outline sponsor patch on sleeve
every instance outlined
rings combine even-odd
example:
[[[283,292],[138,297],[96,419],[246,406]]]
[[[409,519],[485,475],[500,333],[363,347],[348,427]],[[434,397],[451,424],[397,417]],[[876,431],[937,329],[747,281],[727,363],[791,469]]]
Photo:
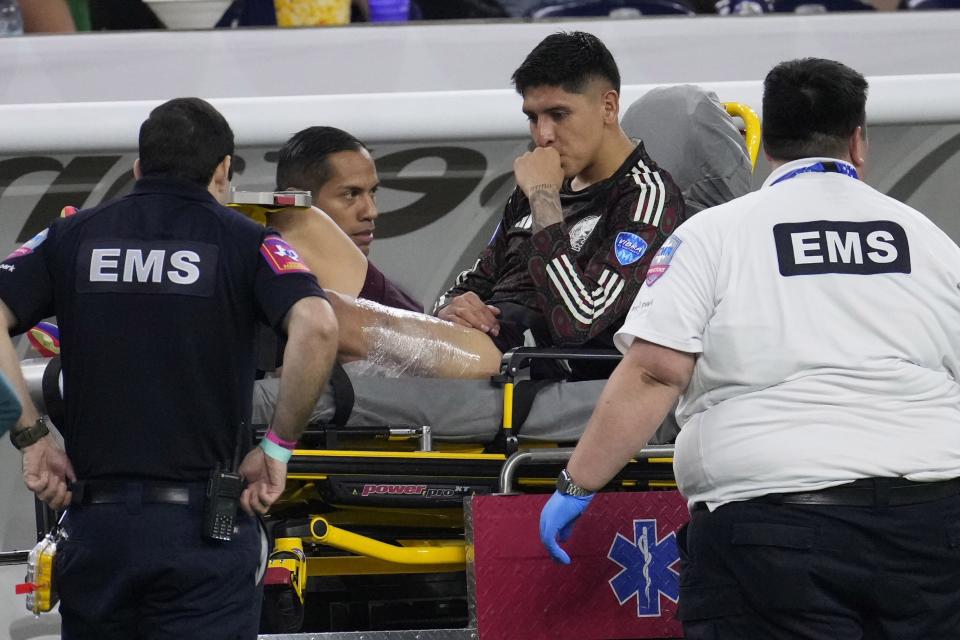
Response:
[[[9,260],[30,254],[46,240],[48,234],[48,230],[44,229],[5,258],[4,261]]]
[[[651,262],[645,281],[647,286],[652,286],[667,270],[677,250],[682,244],[682,239],[675,235],[671,235],[663,244]]]
[[[260,253],[273,271],[278,274],[310,272],[309,268],[301,259],[295,249],[278,236],[267,236],[260,247]]]
[[[631,264],[639,260],[645,253],[648,247],[647,242],[637,235],[629,232],[619,232],[615,241],[615,252],[618,262],[624,266]]]

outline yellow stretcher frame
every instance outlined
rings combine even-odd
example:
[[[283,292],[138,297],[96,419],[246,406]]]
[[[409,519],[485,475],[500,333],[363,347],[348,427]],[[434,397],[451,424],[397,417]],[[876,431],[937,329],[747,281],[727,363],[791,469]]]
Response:
[[[295,568],[286,554],[271,558],[270,567],[285,567],[297,576],[328,576],[421,573],[439,573],[464,571],[469,550],[462,539],[431,539],[401,538],[391,544],[344,528],[365,523],[364,515],[386,514],[386,520],[394,520],[398,512],[421,522],[431,515],[440,529],[460,530],[462,526],[449,508],[431,509],[353,507],[348,509],[309,517],[308,534],[285,543],[283,537],[277,539],[276,551],[286,551],[292,546],[307,544],[318,545],[348,554],[305,556]],[[442,459],[465,462],[471,460],[497,464],[507,462],[504,454],[473,454],[412,451],[377,452],[349,450],[314,450],[298,449],[293,454],[303,460],[324,456],[348,460],[405,459],[411,462]],[[291,473],[287,478],[309,483],[326,479],[327,473]],[[645,480],[648,489],[670,489],[676,486],[672,480]],[[520,481],[520,485],[545,486],[555,483],[552,479],[528,478]],[[672,466],[672,457],[657,457],[646,460],[653,465]],[[638,482],[634,480],[622,480],[622,488],[637,488]]]

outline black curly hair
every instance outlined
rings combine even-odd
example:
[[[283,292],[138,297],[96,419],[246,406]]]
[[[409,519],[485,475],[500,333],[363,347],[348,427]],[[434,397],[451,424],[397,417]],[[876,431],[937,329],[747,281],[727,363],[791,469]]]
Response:
[[[543,40],[535,47],[512,75],[512,81],[518,93],[523,95],[527,89],[542,86],[559,87],[570,93],[583,93],[590,80],[599,78],[607,81],[619,93],[621,80],[617,64],[607,47],[595,36],[585,32],[555,32]]]

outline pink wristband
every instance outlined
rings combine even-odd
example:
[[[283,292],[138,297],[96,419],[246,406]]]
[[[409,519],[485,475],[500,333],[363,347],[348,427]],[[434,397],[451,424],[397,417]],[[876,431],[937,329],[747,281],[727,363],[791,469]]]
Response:
[[[292,451],[296,448],[296,441],[289,441],[281,438],[271,429],[267,431],[264,437],[269,441],[285,449]]]

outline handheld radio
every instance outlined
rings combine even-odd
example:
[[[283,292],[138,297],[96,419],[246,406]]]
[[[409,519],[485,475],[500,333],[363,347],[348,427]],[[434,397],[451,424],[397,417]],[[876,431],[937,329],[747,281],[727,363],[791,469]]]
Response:
[[[237,522],[237,513],[239,506],[239,499],[244,487],[244,481],[237,471],[239,463],[243,429],[244,425],[240,422],[236,439],[236,444],[232,466],[228,469],[222,469],[219,463],[212,471],[207,485],[203,525],[203,535],[208,538],[220,541],[231,541]]]

